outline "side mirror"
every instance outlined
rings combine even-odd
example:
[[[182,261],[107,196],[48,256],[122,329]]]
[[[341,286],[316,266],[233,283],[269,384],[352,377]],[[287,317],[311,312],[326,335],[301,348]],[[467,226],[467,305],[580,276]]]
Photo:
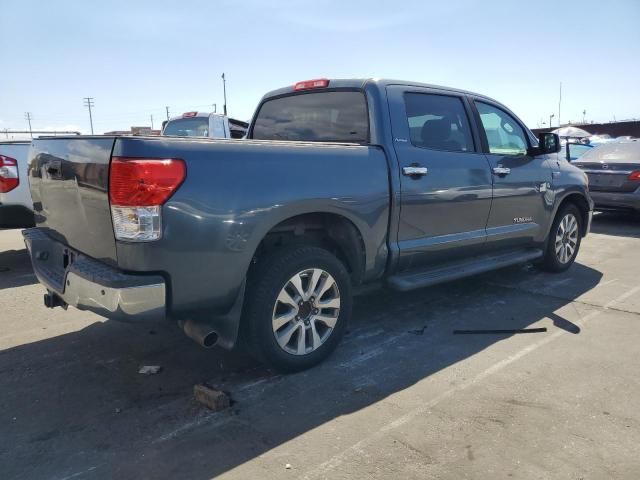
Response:
[[[558,135],[553,133],[542,133],[538,135],[539,141],[539,147],[541,151],[541,154],[548,154],[555,153],[559,152],[561,148],[560,139]]]
[[[528,152],[529,155],[534,156],[555,153],[559,152],[561,149],[560,139],[557,134],[549,133],[538,133],[539,146],[530,148]]]

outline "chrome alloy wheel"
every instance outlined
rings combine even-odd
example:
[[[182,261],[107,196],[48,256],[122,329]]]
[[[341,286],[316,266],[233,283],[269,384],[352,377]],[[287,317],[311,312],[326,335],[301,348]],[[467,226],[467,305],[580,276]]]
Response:
[[[562,219],[559,224],[556,232],[555,243],[555,250],[557,258],[560,263],[565,264],[571,261],[576,251],[578,241],[579,229],[579,225],[575,216],[571,213],[567,213]]]
[[[311,353],[321,346],[330,336],[338,320],[340,309],[340,294],[337,283],[329,273],[321,269],[311,268],[299,272],[289,279],[278,295],[274,307],[272,317],[272,329],[279,346],[288,353],[296,355],[303,355]]]

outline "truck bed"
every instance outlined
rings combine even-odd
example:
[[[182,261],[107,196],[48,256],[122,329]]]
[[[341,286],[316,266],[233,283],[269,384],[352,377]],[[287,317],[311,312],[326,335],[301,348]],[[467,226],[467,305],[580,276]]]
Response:
[[[366,270],[372,276],[382,274],[386,260],[386,239],[389,211],[389,186],[388,169],[384,152],[378,147],[347,144],[264,141],[198,140],[183,138],[133,137],[58,137],[35,140],[31,160],[31,178],[38,226],[49,236],[88,256],[128,272],[164,275],[169,283],[168,301],[171,312],[206,308],[224,310],[230,307],[237,294],[256,249],[266,233],[283,220],[310,212],[327,212],[347,217],[362,233],[364,246],[371,261]],[[186,181],[162,207],[162,238],[156,241],[145,243],[115,241],[109,209],[108,169],[111,156],[134,158],[174,158],[184,160],[187,168]]]

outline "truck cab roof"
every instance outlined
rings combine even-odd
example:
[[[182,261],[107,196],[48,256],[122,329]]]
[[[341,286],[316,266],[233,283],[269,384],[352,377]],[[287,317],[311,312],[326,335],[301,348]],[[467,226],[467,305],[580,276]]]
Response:
[[[340,79],[320,79],[329,82],[326,88],[335,89],[366,89],[367,86],[373,86],[381,89],[391,85],[410,86],[440,90],[458,94],[471,95],[481,98],[485,98],[495,102],[496,101],[487,96],[466,90],[432,84],[403,80],[380,78],[375,78]],[[263,101],[269,98],[293,93],[297,91],[309,91],[313,89],[307,88],[296,90],[296,85],[303,82],[299,82],[290,86],[273,90],[265,94],[262,99]]]

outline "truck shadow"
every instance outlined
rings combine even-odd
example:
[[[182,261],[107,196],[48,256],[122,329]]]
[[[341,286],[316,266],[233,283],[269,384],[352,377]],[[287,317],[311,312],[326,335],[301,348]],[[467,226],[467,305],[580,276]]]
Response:
[[[26,248],[19,250],[9,250],[0,252],[0,290],[4,289],[29,285],[37,283],[37,280],[33,272],[30,259]]]
[[[602,273],[577,263],[566,274],[553,276],[526,266],[509,269],[433,288],[400,294],[384,290],[358,298],[349,331],[336,353],[325,363],[307,372],[286,376],[272,374],[243,353],[199,349],[174,326],[168,324],[145,326],[108,322],[92,324],[82,330],[0,351],[0,423],[4,428],[0,440],[0,478],[47,478],[86,474],[93,478],[175,478],[208,479],[233,469],[339,417],[355,413],[413,385],[508,338],[510,334],[454,335],[455,329],[522,329],[538,322],[549,331],[526,336],[533,342],[559,328],[578,335],[579,327],[561,316],[560,309],[598,284]],[[229,392],[235,403],[226,411],[211,413],[192,401],[192,385],[203,381]],[[291,463],[297,476],[306,468],[286,458],[266,458],[284,470],[284,464]],[[138,374],[139,365],[161,365],[164,371],[150,377]],[[335,454],[326,435],[322,448],[328,457]]]

